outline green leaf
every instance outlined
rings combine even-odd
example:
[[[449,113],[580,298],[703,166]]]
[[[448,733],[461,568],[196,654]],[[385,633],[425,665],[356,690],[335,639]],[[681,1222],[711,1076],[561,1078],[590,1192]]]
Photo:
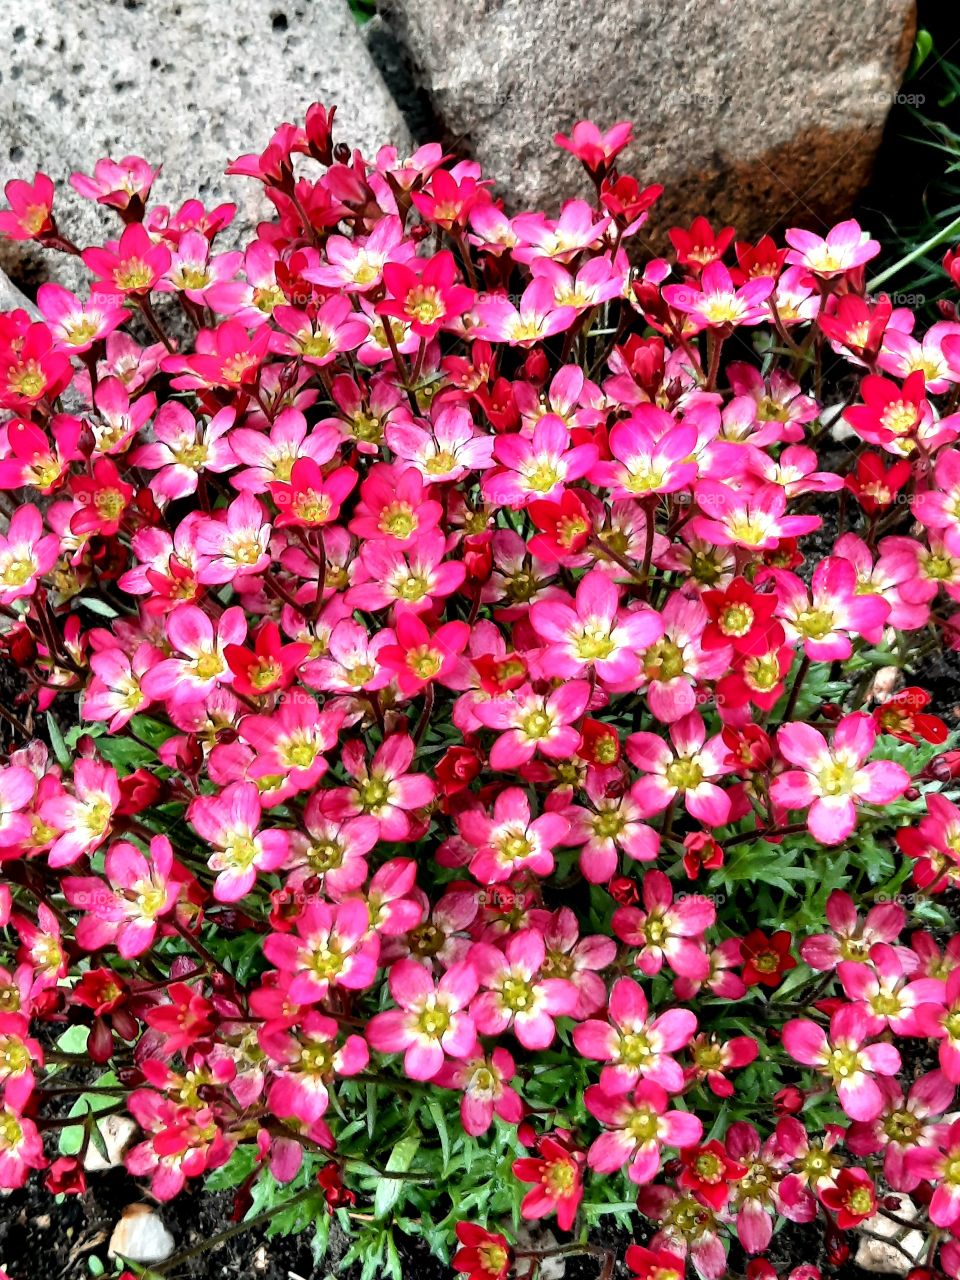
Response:
[[[428,1109],[436,1127],[440,1141],[443,1158],[442,1175],[446,1176],[448,1172],[450,1159],[450,1140],[445,1118],[442,1107],[438,1101],[430,1099],[427,1104]]]
[[[421,1143],[421,1134],[416,1130],[411,1130],[393,1147],[384,1169],[390,1173],[400,1173],[407,1172],[411,1166]],[[375,1191],[373,1211],[376,1219],[386,1218],[400,1199],[405,1184],[402,1178],[384,1178],[378,1184]]]
[[[71,764],[71,757],[58,724],[50,711],[47,711],[46,716],[47,727],[53,751],[59,765],[65,770],[69,771]]]

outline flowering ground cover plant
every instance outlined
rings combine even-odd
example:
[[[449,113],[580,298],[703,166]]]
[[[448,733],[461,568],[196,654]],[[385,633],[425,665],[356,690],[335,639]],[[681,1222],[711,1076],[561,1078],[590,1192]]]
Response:
[[[740,1275],[811,1280],[841,1265],[878,1213],[925,1236],[915,1275],[960,1274],[960,946],[948,910],[960,878],[960,754],[922,683],[924,656],[960,645],[960,323],[946,318],[926,333],[865,280],[878,245],[854,222],[747,245],[701,219],[671,232],[671,259],[641,259],[644,219],[660,193],[619,168],[631,128],[581,124],[557,142],[582,160],[593,193],[551,215],[506,215],[477,166],[427,145],[405,160],[386,147],[370,162],[332,139],[333,111],[319,106],[229,169],[261,184],[274,214],[239,251],[219,248],[235,208],[150,204],[155,170],[143,159],[102,160],[71,183],[118,218],[104,246],[77,247],[56,220],[51,179],[9,183],[1,233],[81,258],[92,278],[88,296],[43,284],[38,312],[0,315],[0,484],[8,517],[0,543],[2,646],[24,689],[4,718],[10,748],[0,769],[0,1188],[39,1178],[54,1196],[81,1193],[104,1113],[126,1112],[138,1126],[124,1164],[162,1202],[194,1183],[236,1190],[235,1213],[277,1232],[312,1231],[319,1257],[336,1220],[364,1277],[401,1274],[401,1236],[417,1235],[469,1280],[535,1277],[546,1257],[584,1254],[610,1280],[614,1223],[634,1280]],[[517,1236],[521,1223],[545,1219],[556,1236]]]

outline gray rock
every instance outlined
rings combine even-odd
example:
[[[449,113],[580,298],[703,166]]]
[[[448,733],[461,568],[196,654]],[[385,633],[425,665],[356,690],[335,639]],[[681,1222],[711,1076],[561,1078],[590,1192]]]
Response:
[[[154,186],[153,201],[177,208],[183,199],[198,195],[208,203],[230,198],[239,204],[238,217],[223,242],[249,231],[270,209],[255,181],[223,175],[227,162],[242,153],[262,150],[276,125],[284,121],[300,122],[314,100],[339,107],[334,137],[370,154],[387,142],[408,149],[409,133],[368,52],[345,0],[72,0],[33,0],[27,5],[3,5],[0,14],[0,181],[46,171],[58,185],[55,211],[63,230],[84,245],[114,234],[119,222],[114,213],[77,197],[66,181],[72,171],[91,172],[97,158],[138,154],[165,168]],[[59,256],[0,242],[0,265],[19,282],[80,276],[76,266]]]
[[[569,0],[380,0],[380,9],[412,64],[449,136],[480,161],[514,208],[550,205],[586,190],[578,162],[551,143],[555,131],[567,134],[578,119],[588,118],[605,128],[625,118],[634,121],[637,139],[624,158],[624,169],[668,188],[657,217],[661,226],[704,213],[754,236],[779,225],[804,224],[816,229],[847,211],[869,176],[882,128],[909,58],[915,27],[914,0]]]

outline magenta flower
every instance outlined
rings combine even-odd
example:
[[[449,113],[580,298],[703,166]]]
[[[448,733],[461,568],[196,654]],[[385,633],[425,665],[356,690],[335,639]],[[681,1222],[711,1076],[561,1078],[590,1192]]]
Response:
[[[824,914],[832,933],[812,935],[801,944],[800,957],[813,969],[824,971],[836,968],[840,961],[867,962],[874,945],[880,943],[895,943],[906,923],[906,913],[903,907],[891,900],[872,906],[863,919],[858,915],[853,899],[843,891],[835,890],[827,897]]]
[[[86,912],[77,925],[76,934],[77,944],[92,952],[114,944],[122,957],[131,958],[148,951],[157,935],[160,919],[174,908],[183,884],[172,877],[174,863],[172,847],[166,836],[154,836],[150,842],[149,857],[128,841],[117,841],[107,852],[104,868],[107,883],[97,877],[64,877],[62,885],[65,896],[70,905]]]
[[[948,1127],[940,1118],[952,1107],[956,1088],[941,1071],[931,1071],[916,1080],[906,1095],[897,1080],[883,1076],[878,1082],[884,1097],[883,1110],[870,1122],[852,1122],[844,1137],[845,1146],[860,1159],[882,1152],[884,1178],[894,1190],[909,1192],[914,1190],[921,1180],[921,1173],[914,1168],[915,1152],[944,1146]]]
[[[270,802],[278,803],[297,792],[312,789],[329,767],[323,755],[336,744],[343,719],[342,709],[320,709],[313,697],[295,691],[286,695],[278,707],[269,715],[247,715],[240,724],[240,737],[257,753],[248,771],[249,777],[269,782]]]
[[[259,830],[263,810],[258,788],[254,782],[239,781],[228,785],[215,796],[197,796],[189,806],[187,818],[196,831],[214,850],[207,860],[209,868],[217,874],[214,886],[214,897],[220,902],[234,902],[244,897],[255,886],[257,871],[274,871],[285,861],[289,847],[289,832],[277,829]]]
[[[387,298],[376,306],[377,314],[384,317],[394,317],[409,325],[414,335],[421,339],[433,338],[442,328],[448,328],[474,304],[474,291],[457,282],[457,269],[454,256],[444,249],[426,261],[411,259],[411,264],[394,261],[383,263],[382,272]]]
[[[817,1024],[805,1019],[793,1019],[784,1026],[782,1039],[785,1050],[795,1061],[816,1069],[830,1081],[836,1091],[843,1110],[852,1120],[871,1121],[881,1113],[884,1098],[874,1075],[893,1076],[901,1069],[901,1056],[892,1044],[881,1042],[867,1045],[867,1020],[857,1006],[845,1005],[835,1012],[830,1021],[829,1035]]]
[[[879,942],[871,948],[868,962],[841,961],[836,970],[845,995],[863,1015],[868,1036],[879,1036],[887,1028],[896,1036],[927,1036],[936,1035],[946,999],[946,986],[941,980],[927,977],[911,978],[917,963],[911,958],[911,963],[904,964],[904,950]]]
[[[392,605],[417,613],[425,612],[458,590],[464,582],[466,571],[462,561],[445,559],[446,545],[443,535],[435,528],[420,535],[412,545],[404,549],[397,548],[382,540],[366,541],[361,547],[359,559],[353,563],[352,585],[348,587],[345,598],[350,607],[367,611],[377,611]]]
[[[559,219],[551,219],[539,212],[525,212],[517,215],[511,223],[519,242],[513,251],[514,260],[530,265],[536,259],[545,258],[563,262],[570,262],[583,250],[597,247],[612,220],[608,217],[597,218],[594,208],[584,200],[568,200],[563,204]]]
[[[580,867],[586,879],[593,884],[606,884],[617,871],[620,851],[635,861],[651,862],[656,859],[661,844],[658,833],[643,821],[645,813],[632,788],[619,796],[607,797],[605,784],[594,769],[585,780],[584,789],[591,802],[591,807],[575,805],[564,809],[564,816],[571,822],[569,843],[580,846]]]
[[[122,211],[127,209],[133,201],[138,201],[141,206],[145,204],[152,186],[161,169],[152,167],[140,156],[127,155],[118,162],[105,158],[96,161],[92,177],[77,171],[70,176],[70,184],[82,197]]]
[[[13,1190],[24,1187],[32,1170],[45,1168],[47,1164],[41,1137],[34,1123],[9,1104],[3,1104],[0,1108],[0,1189]]]
[[[856,569],[850,561],[837,556],[828,556],[816,565],[809,589],[796,575],[782,570],[769,570],[778,600],[777,616],[781,621],[789,640],[802,642],[806,656],[815,661],[845,660],[852,654],[851,635],[860,635],[874,643],[879,641],[884,623],[890,612],[890,604],[880,596],[872,593],[860,594]]]
[[[474,1138],[488,1132],[495,1115],[510,1124],[517,1125],[523,1117],[523,1104],[519,1094],[508,1084],[515,1074],[515,1063],[507,1050],[497,1046],[486,1056],[477,1044],[459,1061],[447,1060],[437,1075],[432,1078],[434,1083],[441,1087],[460,1090],[463,1094],[460,1106],[461,1121],[465,1132]]]
[[[612,986],[608,1008],[608,1020],[590,1019],[573,1028],[574,1047],[585,1057],[610,1064],[604,1068],[600,1084],[609,1094],[622,1093],[632,1088],[641,1080],[652,1082],[670,1093],[680,1093],[684,1086],[684,1071],[673,1055],[690,1043],[697,1028],[697,1017],[689,1010],[674,1008],[651,1018],[646,996],[637,982],[629,978],[620,978]]]
[[[84,855],[93,853],[107,838],[112,828],[113,816],[120,802],[120,790],[116,771],[110,766],[91,759],[76,759],[73,769],[73,794],[63,789],[41,802],[40,810],[41,819],[58,833],[49,853],[49,862],[52,867],[70,865]]]
[[[652,609],[642,608],[629,612],[620,608],[618,587],[605,572],[595,569],[583,577],[577,585],[575,601],[558,594],[534,603],[530,611],[530,619],[539,637],[547,643],[542,666],[548,675],[564,678],[585,675],[592,669],[603,684],[618,691],[635,687],[639,680],[638,652],[647,649],[663,637],[661,617]]]
[[[541,876],[550,875],[554,866],[554,847],[563,842],[569,830],[569,822],[558,812],[546,812],[532,820],[529,800],[525,791],[515,786],[504,790],[495,798],[492,818],[479,808],[466,809],[457,817],[457,825],[464,839],[477,851],[470,861],[470,871],[481,885],[504,883],[520,870]]]
[[[643,686],[651,712],[659,720],[669,724],[693,712],[697,704],[695,686],[698,681],[716,679],[729,668],[731,649],[725,645],[716,649],[705,649],[700,640],[710,619],[707,609],[700,598],[673,591],[661,612],[663,636],[640,653]]]
[[[808,809],[807,824],[812,835],[826,845],[840,844],[855,827],[857,803],[885,805],[902,795],[910,783],[910,776],[904,767],[892,761],[881,760],[865,763],[874,746],[877,732],[873,718],[864,713],[854,713],[837,722],[830,746],[819,731],[804,723],[794,722],[779,728],[777,740],[780,753],[797,768],[778,775],[773,782],[770,793],[774,803],[788,810]]]
[[[938,1227],[949,1229],[960,1223],[960,1120],[955,1120],[950,1126],[938,1147],[916,1147],[908,1154],[907,1161],[910,1175],[936,1184],[928,1210],[931,1222]]]
[[[237,461],[225,436],[235,422],[235,410],[223,409],[205,425],[197,421],[184,404],[177,401],[167,401],[157,415],[153,425],[154,443],[141,446],[133,454],[131,460],[135,465],[157,472],[152,482],[153,491],[160,497],[173,500],[196,492],[200,475],[204,472],[220,473],[233,469]],[[106,385],[101,382],[98,392]]]
[[[439,502],[427,496],[427,490],[422,474],[414,467],[403,467],[378,462],[369,471],[361,486],[360,498],[349,526],[350,532],[361,539],[382,540],[391,548],[407,550],[438,525],[443,509]]]
[[[536,500],[559,497],[565,485],[587,474],[597,460],[597,446],[590,443],[571,446],[570,433],[562,421],[554,414],[545,414],[536,424],[531,437],[514,434],[497,436],[494,446],[494,456],[499,466],[484,475],[481,488],[486,500],[500,506],[521,508]]]
[[[639,405],[628,419],[616,423],[610,432],[609,447],[614,460],[597,462],[588,476],[594,485],[610,490],[613,499],[633,499],[661,493],[673,493],[689,487],[697,478],[698,464],[690,459],[698,443],[698,431],[694,426],[679,424],[670,414],[651,405]]]
[[[720,546],[733,545],[753,551],[775,549],[782,539],[796,537],[818,528],[821,522],[819,517],[812,515],[786,515],[787,497],[782,486],[774,484],[763,484],[737,489],[713,479],[703,479],[696,485],[695,496],[700,515],[693,517],[692,528],[697,535]]]
[[[8,605],[21,598],[33,595],[38,585],[38,580],[50,570],[56,561],[59,549],[59,540],[55,534],[43,535],[43,520],[36,506],[29,504],[17,508],[10,519],[6,534],[0,534],[0,604]]]
[[[476,1030],[473,1019],[465,1010],[478,989],[478,976],[470,963],[452,965],[435,985],[427,968],[413,960],[399,960],[390,968],[389,983],[391,995],[400,1008],[375,1015],[368,1024],[366,1034],[371,1047],[382,1053],[404,1052],[404,1071],[409,1078],[416,1080],[432,1080],[444,1065],[445,1055],[462,1060],[470,1053],[476,1043]]]
[[[688,1111],[668,1110],[669,1096],[662,1087],[649,1081],[640,1081],[631,1092],[608,1093],[602,1085],[591,1085],[584,1092],[584,1103],[588,1111],[609,1130],[595,1139],[588,1151],[589,1168],[601,1173],[614,1173],[629,1161],[628,1178],[638,1186],[652,1181],[660,1171],[661,1146],[680,1148],[692,1146],[699,1142],[703,1133],[702,1121]]]
[[[52,209],[55,193],[54,184],[48,176],[38,172],[32,182],[13,178],[5,184],[4,193],[10,208],[0,212],[0,236],[16,241],[37,240],[53,230]]]
[[[113,305],[104,297],[94,298],[85,302],[59,284],[49,282],[41,285],[37,293],[37,306],[47,323],[55,342],[61,349],[79,355],[89,351],[95,342],[103,340],[131,316],[129,311]]]
[[[711,899],[701,895],[686,895],[674,901],[673,888],[667,876],[661,871],[650,871],[643,877],[642,890],[643,908],[623,907],[614,912],[612,924],[615,933],[629,946],[640,948],[635,961],[643,974],[651,975],[658,973],[666,961],[680,977],[701,980],[709,973],[709,961],[703,945],[705,931],[715,923],[716,909]]]
[[[231,485],[242,492],[261,493],[272,483],[288,484],[290,480],[293,466],[300,458],[309,457],[319,466],[331,460],[337,452],[339,434],[332,425],[319,424],[310,430],[304,416],[297,408],[286,408],[279,413],[266,432],[247,427],[238,427],[230,432],[223,444],[233,456],[232,466],[239,462],[245,466],[230,476]]]
[[[430,430],[413,421],[388,424],[385,430],[386,442],[398,457],[418,469],[426,481],[433,484],[459,480],[469,471],[489,469],[493,464],[494,437],[478,434],[468,411],[460,406],[442,407],[436,412]]]
[[[773,291],[774,282],[770,277],[751,279],[736,287],[729,271],[720,261],[714,261],[705,266],[697,285],[690,283],[665,286],[662,290],[663,299],[674,309],[689,316],[697,330],[705,328],[728,330],[743,325],[757,325],[767,318],[768,312],[765,302]]]
[[[361,345],[368,335],[368,324],[353,308],[348,297],[335,296],[328,298],[312,316],[287,305],[276,306],[273,313],[274,320],[289,337],[282,341],[282,349],[288,354],[299,354],[307,364],[319,367],[328,366],[340,353],[352,351]]]
[[[367,1066],[369,1055],[364,1037],[354,1034],[347,1035],[339,1044],[339,1026],[336,1020],[315,1010],[311,1010],[304,1015],[301,1028],[297,1033],[275,1026],[264,1027],[258,1037],[260,1046],[269,1058],[274,1078],[267,1095],[267,1105],[273,1114],[282,1119],[294,1117],[305,1126],[311,1126],[325,1114],[329,1101],[329,1086],[334,1077],[356,1075]]]
[[[674,721],[669,727],[670,743],[666,742],[656,734],[644,731],[629,735],[625,749],[630,761],[644,773],[631,790],[645,817],[662,811],[678,796],[682,797],[686,809],[692,816],[710,827],[723,826],[729,818],[731,801],[728,793],[712,780],[727,775],[728,749],[719,734],[708,740],[702,716],[695,712]]]
[[[351,991],[364,989],[372,985],[376,974],[380,943],[378,935],[370,932],[369,912],[365,903],[357,899],[350,899],[335,906],[319,901],[310,901],[295,922],[295,933],[270,933],[263,943],[263,952],[267,959],[282,971],[292,975],[289,987],[289,997],[298,1004],[311,1005],[323,1000],[332,987],[343,987]]]
[[[154,243],[141,223],[135,222],[126,226],[118,243],[112,248],[91,247],[83,251],[82,257],[85,264],[97,278],[94,283],[94,294],[118,295],[117,301],[128,296],[135,297],[148,295],[156,287],[171,264],[171,251],[162,243]]]
[[[806,268],[821,279],[830,279],[865,263],[877,255],[881,249],[879,243],[869,237],[869,233],[863,231],[855,220],[851,219],[832,226],[825,238],[804,229],[792,228],[786,230],[785,237],[790,248],[786,255],[786,262]]]
[[[504,952],[488,943],[478,943],[469,951],[469,961],[485,989],[476,998],[471,1008],[477,1031],[484,1035],[498,1035],[511,1026],[521,1044],[528,1049],[544,1049],[553,1041],[555,1034],[554,1018],[561,1016],[572,1016],[577,1006],[579,995],[575,986],[567,979],[544,977],[542,973],[546,952],[543,936],[534,929],[526,929],[508,938]]]
[[[379,218],[370,235],[351,238],[333,234],[325,242],[324,260],[320,265],[306,268],[302,274],[307,281],[347,293],[367,293],[377,288],[383,279],[383,268],[389,262],[409,262],[415,253],[414,245],[404,238],[400,218],[393,216]]]
[[[236,606],[226,609],[218,620],[216,628],[207,613],[194,605],[179,605],[165,619],[165,632],[172,649],[181,656],[164,659],[145,675],[141,683],[144,692],[155,701],[169,700],[173,704],[199,701],[218,685],[232,683],[233,675],[222,652],[228,644],[241,645],[246,637],[247,625],[244,610]]]
[[[501,732],[489,755],[491,767],[498,770],[512,770],[532,759],[537,752],[550,759],[565,760],[574,755],[580,741],[580,731],[574,727],[586,710],[591,696],[590,686],[586,680],[573,680],[547,694],[537,694],[529,684],[507,694],[477,703],[473,710],[480,724]]]
[[[435,793],[435,785],[427,775],[408,772],[415,753],[415,745],[409,735],[396,733],[387,737],[367,765],[363,744],[355,740],[343,745],[341,762],[353,780],[352,784],[323,793],[322,808],[327,815],[338,820],[366,815],[378,820],[381,839],[402,841],[409,837],[413,828],[412,812],[429,804]]]
[[[398,614],[395,626],[396,643],[385,645],[377,651],[377,662],[391,673],[402,694],[408,697],[416,694],[435,681],[443,685],[456,667],[469,639],[469,628],[467,624],[456,620],[445,623],[431,632],[416,613],[404,610]]]

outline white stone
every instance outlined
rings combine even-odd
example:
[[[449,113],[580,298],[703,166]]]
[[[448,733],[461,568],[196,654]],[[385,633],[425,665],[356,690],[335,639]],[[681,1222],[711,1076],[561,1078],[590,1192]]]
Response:
[[[922,1232],[905,1228],[880,1211],[865,1222],[864,1226],[875,1235],[885,1237],[881,1240],[861,1235],[855,1257],[855,1265],[870,1273],[905,1276],[920,1258],[926,1238]],[[917,1220],[916,1206],[906,1196],[901,1196],[897,1216],[911,1222]],[[900,1249],[886,1242],[896,1239]],[[905,1250],[910,1259],[899,1250]]]
[[[173,1255],[175,1244],[174,1238],[153,1208],[147,1204],[135,1203],[126,1207],[111,1236],[108,1247],[108,1257],[118,1257],[145,1264],[161,1262]]]
[[[107,1154],[106,1160],[92,1141],[88,1145],[84,1160],[84,1167],[88,1172],[101,1171],[117,1167],[122,1164],[124,1155],[137,1131],[137,1126],[131,1117],[119,1113],[106,1116],[98,1122],[98,1128],[101,1134]]]

